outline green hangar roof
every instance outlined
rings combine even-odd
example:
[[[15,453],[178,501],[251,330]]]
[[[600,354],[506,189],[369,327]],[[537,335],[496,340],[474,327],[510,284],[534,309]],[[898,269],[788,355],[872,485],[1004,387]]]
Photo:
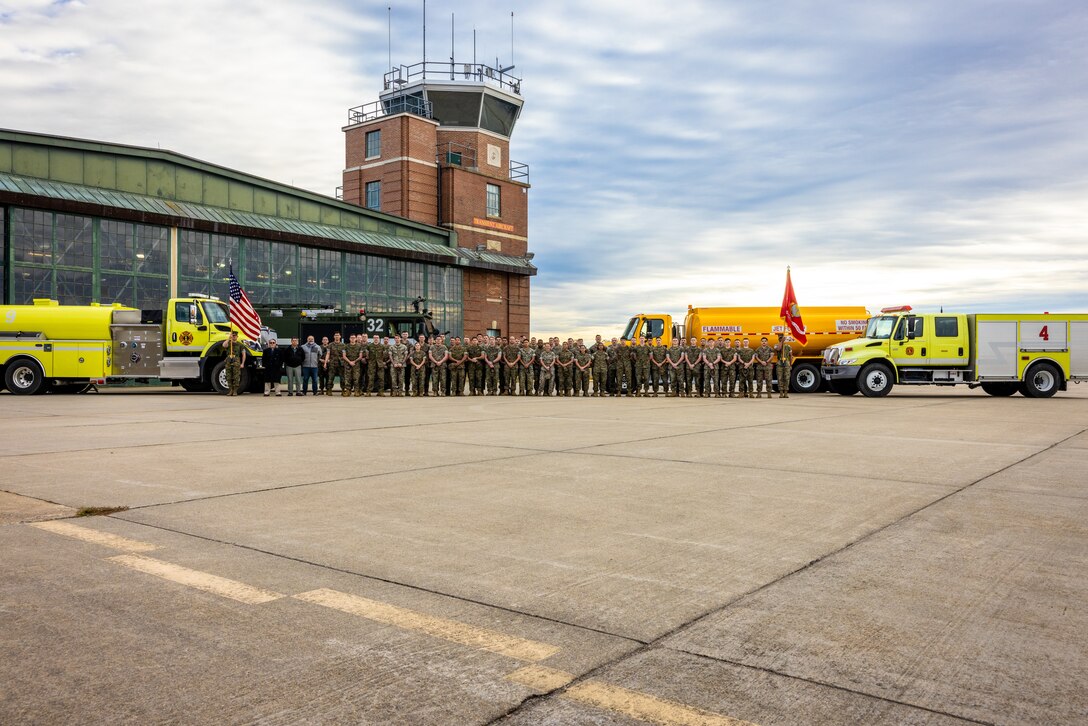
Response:
[[[174,152],[0,129],[0,202],[112,217],[219,233],[291,241],[302,244],[532,275],[537,269],[526,259],[495,254],[484,255],[456,247],[456,232],[371,210],[329,197],[204,162]]]

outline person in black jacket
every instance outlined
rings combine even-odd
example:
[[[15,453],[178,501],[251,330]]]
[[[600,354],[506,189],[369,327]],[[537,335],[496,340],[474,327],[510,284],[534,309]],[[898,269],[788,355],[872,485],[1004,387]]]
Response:
[[[276,340],[273,338],[263,350],[263,354],[262,359],[265,373],[264,396],[269,396],[273,391],[278,398],[281,394],[277,387],[283,374],[283,360],[281,352],[278,348]]]
[[[305,353],[299,343],[298,337],[292,339],[289,347],[281,351],[282,362],[286,372],[288,396],[302,395],[302,366],[304,361]]]

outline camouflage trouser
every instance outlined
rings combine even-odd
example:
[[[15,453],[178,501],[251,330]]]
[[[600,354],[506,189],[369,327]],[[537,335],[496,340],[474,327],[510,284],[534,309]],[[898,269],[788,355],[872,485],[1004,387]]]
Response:
[[[792,367],[790,363],[779,362],[777,365],[777,374],[779,393],[782,394],[788,394],[791,381],[791,369]]]
[[[607,366],[591,366],[591,375],[593,383],[593,396],[602,396],[606,393],[605,389],[608,377],[608,371]]]
[[[417,368],[413,365],[411,370],[413,395],[419,397],[427,394],[425,385],[426,377],[426,365]]]
[[[360,381],[360,366],[357,362],[355,365],[345,364],[343,368],[341,387],[345,395],[355,391],[362,391],[359,387]]]
[[[689,364],[688,373],[688,393],[695,395],[700,393],[703,365],[701,363],[693,365]]]
[[[670,371],[671,379],[671,386],[675,395],[679,396],[685,392],[685,385],[687,378],[686,365],[682,363]]]
[[[404,368],[402,367],[392,366],[390,370],[392,381],[392,395],[401,396],[404,392]]]
[[[367,367],[367,389],[372,393],[382,393],[385,389],[385,367],[375,360],[371,362]]]
[[[619,363],[617,370],[617,384],[618,392],[622,392],[624,382],[626,382],[626,391],[628,395],[634,394],[635,384],[633,377],[633,364],[629,361]]]
[[[552,385],[554,381],[554,377],[555,373],[553,368],[546,368],[542,367],[539,376],[539,382],[537,388],[538,395],[545,395],[550,396],[552,392]]]
[[[228,359],[225,368],[226,377],[227,381],[228,393],[237,394],[241,378],[241,362],[236,358],[232,360]]]
[[[637,371],[637,380],[639,391],[645,393],[649,392],[652,384],[650,376],[651,376],[651,364],[648,362],[644,363],[640,363],[636,365]]]
[[[493,366],[485,366],[484,373],[484,382],[482,386],[489,394],[493,395],[497,393],[499,382],[499,369],[497,364]]]
[[[516,369],[517,373],[518,391],[518,395],[532,395],[533,391],[533,367],[519,364]]]
[[[464,394],[466,371],[464,365],[451,367],[449,375],[450,381],[450,395],[459,396]]]
[[[474,394],[483,394],[485,387],[486,374],[488,369],[487,364],[482,362],[471,364],[470,371],[470,384]]]
[[[731,364],[726,366],[723,372],[726,378],[726,391],[732,396],[735,392],[737,380],[737,367],[735,364]]]
[[[574,387],[574,374],[575,364],[572,362],[570,366],[558,368],[558,382],[560,391],[570,395]]]
[[[446,388],[448,373],[447,367],[444,363],[443,365],[433,366],[431,370],[431,382],[434,395],[438,396],[442,396],[446,395]]]
[[[752,392],[753,374],[754,372],[752,367],[747,367],[740,366],[738,370],[738,384],[739,392],[743,395],[747,395]]]
[[[342,389],[344,384],[342,365],[330,363],[326,368],[325,391],[330,393],[333,389],[335,381],[339,376]]]
[[[656,394],[661,387],[667,394],[669,386],[667,375],[668,375],[667,363],[660,366],[654,365],[651,370],[651,374],[653,377],[653,392]]]
[[[704,395],[709,396],[715,393],[720,393],[717,383],[717,366],[713,366],[703,365],[704,368],[702,384]]]
[[[772,389],[772,382],[774,365],[771,363],[766,363],[758,366],[760,370],[756,373],[760,376],[762,383],[757,383],[757,389],[765,390],[769,395]]]
[[[501,371],[501,379],[502,393],[505,395],[511,395],[515,392],[517,372],[515,366],[509,366],[503,361]]]
[[[588,369],[585,370],[575,367],[573,371],[573,387],[574,395],[582,394],[583,396],[588,395],[588,383],[589,373]]]

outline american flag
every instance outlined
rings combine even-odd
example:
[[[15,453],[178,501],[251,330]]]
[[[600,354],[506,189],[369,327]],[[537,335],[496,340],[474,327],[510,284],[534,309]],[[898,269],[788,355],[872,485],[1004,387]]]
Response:
[[[233,272],[232,263],[229,269],[229,321],[238,326],[245,336],[254,340],[259,340],[261,328],[261,321]]]

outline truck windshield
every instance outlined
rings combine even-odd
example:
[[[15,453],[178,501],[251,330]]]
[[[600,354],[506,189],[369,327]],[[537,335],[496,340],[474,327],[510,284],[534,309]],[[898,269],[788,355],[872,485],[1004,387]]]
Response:
[[[221,303],[204,301],[203,305],[207,319],[212,324],[225,324],[229,322],[227,310],[225,305]]]
[[[640,322],[640,317],[632,317],[630,320],[626,328],[621,337],[624,339],[629,340],[633,339]]]
[[[896,322],[899,318],[892,316],[879,317],[871,318],[868,322],[864,337],[874,339],[887,339],[891,337]]]

